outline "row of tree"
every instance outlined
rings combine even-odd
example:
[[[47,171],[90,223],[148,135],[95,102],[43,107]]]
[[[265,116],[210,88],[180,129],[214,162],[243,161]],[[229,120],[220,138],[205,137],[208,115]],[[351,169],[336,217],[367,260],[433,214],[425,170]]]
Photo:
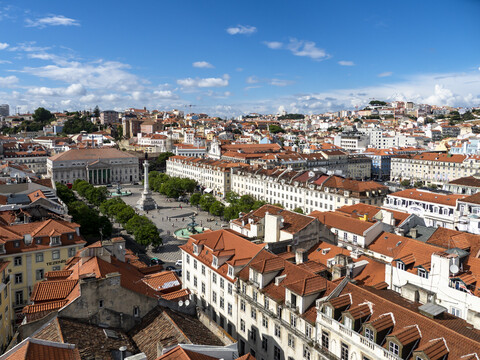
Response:
[[[172,177],[164,173],[162,173],[155,171],[149,172],[149,183],[150,189],[172,198],[178,198],[179,196],[183,196],[188,193],[192,193],[196,190],[197,182],[191,179],[186,178]]]
[[[112,198],[108,199],[108,190],[105,186],[96,187],[84,180],[76,179],[73,185],[73,189],[81,196],[87,199],[88,202],[98,207],[103,214],[111,220],[114,220],[122,225],[125,230],[130,234],[134,236],[136,242],[146,246],[152,244],[157,246],[163,242],[159,235],[157,228],[151,220],[144,216],[138,215],[132,207],[128,205],[120,198]]]
[[[110,221],[106,216],[102,216],[97,210],[87,205],[85,202],[81,201],[76,197],[74,192],[65,185],[60,183],[56,183],[57,193],[58,197],[67,205],[69,213],[72,217],[74,221],[80,225],[82,233],[87,239],[97,237],[100,233],[105,237],[111,236],[113,227]]]

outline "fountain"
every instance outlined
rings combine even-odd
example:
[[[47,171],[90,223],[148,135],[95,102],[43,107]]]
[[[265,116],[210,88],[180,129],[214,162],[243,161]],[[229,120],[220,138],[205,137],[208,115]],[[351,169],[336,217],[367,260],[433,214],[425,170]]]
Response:
[[[187,224],[187,227],[179,229],[173,232],[176,238],[186,240],[192,235],[203,233],[206,229],[195,222],[196,214],[195,212],[194,214],[190,215],[191,222]]]
[[[124,191],[122,191],[120,184],[118,184],[115,190],[111,192],[110,191],[110,196],[113,197],[129,196],[132,195],[132,192],[128,190]]]

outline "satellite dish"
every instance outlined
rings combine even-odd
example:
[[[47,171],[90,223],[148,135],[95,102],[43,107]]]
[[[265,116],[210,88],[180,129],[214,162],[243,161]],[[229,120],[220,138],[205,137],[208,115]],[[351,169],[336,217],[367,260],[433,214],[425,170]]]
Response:
[[[184,304],[182,300],[181,299],[178,303],[178,304],[180,307],[184,305],[182,304]]]
[[[456,264],[452,264],[449,269],[450,269],[450,272],[455,275],[456,274],[459,272],[459,268]]]
[[[190,303],[190,301],[188,300],[185,301],[185,306],[188,306]]]

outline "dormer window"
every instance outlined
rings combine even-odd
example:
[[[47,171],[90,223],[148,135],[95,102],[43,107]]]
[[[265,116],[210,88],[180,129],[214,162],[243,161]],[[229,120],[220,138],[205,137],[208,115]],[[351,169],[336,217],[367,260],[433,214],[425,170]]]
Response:
[[[41,237],[37,237],[36,239],[35,237],[35,243],[38,245],[42,244],[42,238]]]
[[[403,262],[399,261],[397,261],[397,268],[400,270],[405,270],[405,264]]]
[[[254,284],[258,284],[258,274],[255,270],[251,269],[250,270],[250,279]]]
[[[52,236],[50,239],[50,246],[56,246],[61,244],[60,240],[60,236]]]
[[[0,254],[6,253],[5,252],[5,245],[4,244],[0,244]]]
[[[397,356],[399,356],[399,345],[396,343],[392,341],[390,341],[389,344],[389,351],[393,354]]]
[[[193,250],[195,255],[198,255],[198,246],[195,244],[193,244]]]
[[[423,278],[428,279],[428,273],[425,269],[421,268],[418,268],[418,273],[417,271],[418,276]]]
[[[68,240],[73,240],[74,238],[74,234],[73,233],[69,233],[68,236]]]
[[[344,316],[344,325],[349,329],[353,329],[353,322],[351,318],[347,316]]]
[[[332,309],[330,306],[325,306],[324,308],[324,312],[326,316],[331,318],[333,314]]]
[[[218,258],[214,256],[213,257],[212,262],[212,266],[216,268],[218,267]]]
[[[230,264],[228,267],[228,276],[232,278],[233,278],[234,274],[234,269]]]
[[[373,341],[374,341],[374,331],[369,328],[365,328],[365,336],[368,340]]]
[[[20,240],[16,240],[13,242],[14,248],[19,248],[20,246]]]

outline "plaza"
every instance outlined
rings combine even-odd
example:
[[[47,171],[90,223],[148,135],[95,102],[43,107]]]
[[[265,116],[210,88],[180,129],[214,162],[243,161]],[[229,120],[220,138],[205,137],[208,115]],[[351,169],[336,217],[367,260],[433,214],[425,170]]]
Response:
[[[185,228],[192,220],[188,217],[197,212],[196,221],[200,226],[214,230],[222,229],[222,224],[228,224],[228,222],[224,221],[194,206],[181,202],[176,201],[158,193],[152,191],[152,197],[158,206],[157,210],[144,211],[138,210],[135,206],[141,197],[143,185],[125,185],[122,189],[125,191],[131,191],[133,195],[121,198],[125,203],[132,206],[139,214],[144,215],[151,219],[157,227],[163,240],[163,245],[158,248],[159,252],[148,250],[147,254],[150,258],[155,257],[165,262],[165,265],[173,265],[176,261],[181,259],[181,253],[178,246],[184,244],[187,240],[180,240],[175,237],[174,232],[181,228]],[[208,220],[215,219],[212,221]]]

